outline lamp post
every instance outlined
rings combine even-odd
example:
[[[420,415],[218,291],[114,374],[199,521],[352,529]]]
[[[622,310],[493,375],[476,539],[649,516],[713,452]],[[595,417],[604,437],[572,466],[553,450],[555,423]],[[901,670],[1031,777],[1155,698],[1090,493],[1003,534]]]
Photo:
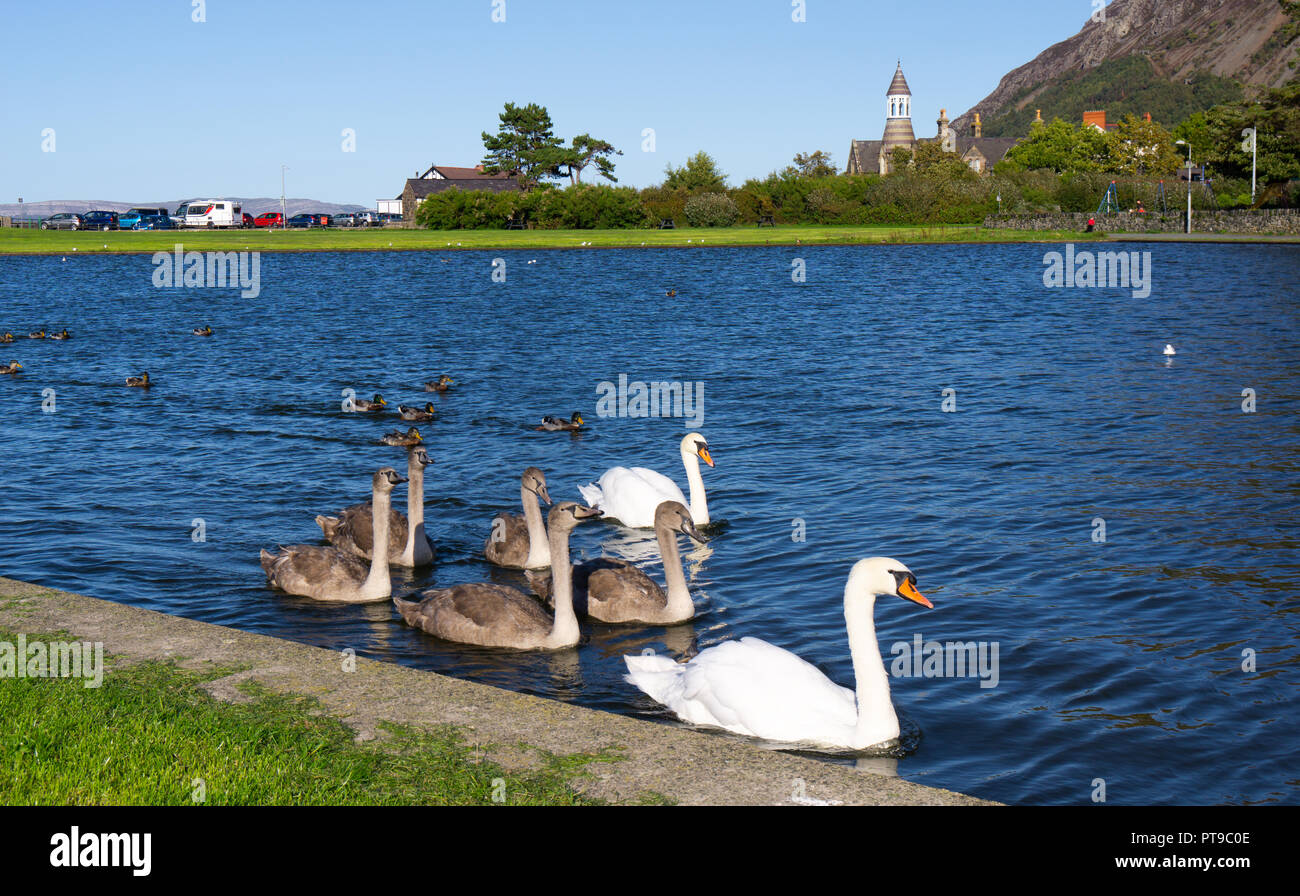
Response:
[[[282,164],[282,190],[281,203],[282,225],[282,230],[287,229],[287,208],[285,192],[285,172],[289,166]]]
[[[1186,145],[1188,150],[1187,169],[1187,208],[1186,227],[1185,232],[1190,235],[1191,231],[1192,208],[1191,204],[1192,176],[1191,145],[1189,141],[1177,140],[1175,145]]]
[[[1243,152],[1248,151],[1252,153],[1252,178],[1251,201],[1253,207],[1256,193],[1256,170],[1257,148],[1257,130],[1254,126],[1243,130],[1242,135],[1244,139],[1241,146]]]

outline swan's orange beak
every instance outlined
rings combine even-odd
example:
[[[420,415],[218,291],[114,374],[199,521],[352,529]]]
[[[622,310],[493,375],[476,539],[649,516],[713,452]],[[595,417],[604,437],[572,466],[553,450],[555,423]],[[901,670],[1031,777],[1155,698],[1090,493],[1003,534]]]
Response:
[[[898,588],[899,595],[925,607],[933,609],[933,604],[923,595],[916,588],[910,581],[904,580]]]
[[[711,468],[715,466],[714,462],[708,449],[707,448],[703,448],[698,451],[698,456]]]

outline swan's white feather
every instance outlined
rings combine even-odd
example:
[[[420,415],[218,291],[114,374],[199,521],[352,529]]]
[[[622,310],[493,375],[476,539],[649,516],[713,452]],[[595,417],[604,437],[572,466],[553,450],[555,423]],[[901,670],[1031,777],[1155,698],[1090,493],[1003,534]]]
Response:
[[[786,650],[756,638],[748,637],[710,647],[683,665],[658,656],[625,657],[629,672],[625,679],[688,722],[779,742],[847,745],[852,738],[857,719],[855,693],[834,683],[812,664]]]
[[[685,505],[689,503],[678,486],[666,476],[645,468],[614,467],[606,471],[596,483],[578,487],[580,492],[589,505],[601,509],[607,518],[614,519],[631,528],[653,528],[656,509],[665,501],[677,501]]]

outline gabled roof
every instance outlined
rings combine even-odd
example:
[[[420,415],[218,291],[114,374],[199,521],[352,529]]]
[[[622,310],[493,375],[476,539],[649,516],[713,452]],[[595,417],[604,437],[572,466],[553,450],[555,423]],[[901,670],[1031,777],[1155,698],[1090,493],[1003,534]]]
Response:
[[[481,165],[473,167],[460,167],[437,165],[431,165],[421,176],[421,178],[436,179],[430,177],[435,172],[443,178],[451,180],[492,179],[509,177],[507,173],[489,174],[484,173]]]
[[[406,185],[416,199],[423,199],[429,195],[451,189],[497,192],[503,192],[519,190],[517,178],[508,176],[494,176],[492,177],[431,179],[427,178],[411,178],[407,180]]]
[[[901,68],[901,59],[885,96],[904,95],[911,96],[911,92],[906,81]]]

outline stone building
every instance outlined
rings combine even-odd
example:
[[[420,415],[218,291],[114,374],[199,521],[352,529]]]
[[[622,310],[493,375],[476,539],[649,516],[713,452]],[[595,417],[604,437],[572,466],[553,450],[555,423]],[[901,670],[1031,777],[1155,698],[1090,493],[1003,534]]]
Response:
[[[481,165],[471,168],[432,165],[425,172],[407,180],[401,196],[403,223],[407,226],[414,226],[415,213],[420,203],[430,195],[450,189],[502,192],[520,189],[518,178],[504,173],[496,174],[485,174]]]
[[[1017,142],[1015,138],[986,138],[982,136],[979,115],[975,115],[970,134],[958,135],[950,126],[945,110],[940,110],[937,137],[916,139],[913,132],[910,107],[912,96],[901,68],[901,60],[886,93],[887,117],[884,133],[881,140],[853,140],[849,152],[847,174],[888,173],[892,170],[892,154],[894,149],[901,147],[914,151],[916,143],[941,141],[947,151],[954,152],[976,172],[985,173]]]

